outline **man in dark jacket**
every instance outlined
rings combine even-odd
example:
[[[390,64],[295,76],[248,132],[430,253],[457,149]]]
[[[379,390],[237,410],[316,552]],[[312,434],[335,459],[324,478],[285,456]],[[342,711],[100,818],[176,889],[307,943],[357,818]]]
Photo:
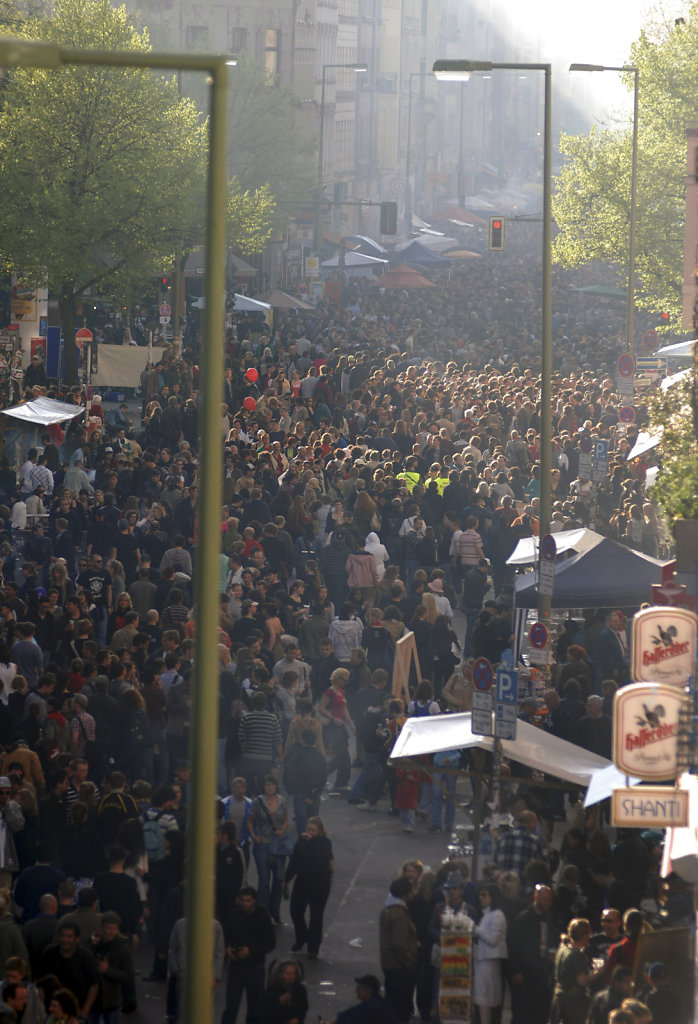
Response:
[[[95,958],[99,977],[99,992],[92,1011],[96,1014],[103,1014],[105,1019],[110,1019],[109,1014],[117,1015],[122,1006],[134,1003],[135,981],[133,958],[126,939],[120,933],[120,917],[116,912],[108,911],[101,916],[101,936],[97,942],[92,941],[88,948]]]
[[[224,930],[228,970],[225,1008],[221,1020],[221,1024],[235,1024],[244,990],[247,1000],[247,1022],[261,1022],[265,982],[265,957],[275,949],[275,935],[273,923],[267,911],[257,906],[257,891],[247,885],[239,891],[238,902],[224,923]]]
[[[532,906],[517,916],[512,924],[508,937],[511,976],[512,1016],[513,1024],[546,1024],[551,1002],[552,955],[549,951],[557,947],[557,936],[550,913],[553,901],[553,891],[547,886],[539,885],[535,890]]]

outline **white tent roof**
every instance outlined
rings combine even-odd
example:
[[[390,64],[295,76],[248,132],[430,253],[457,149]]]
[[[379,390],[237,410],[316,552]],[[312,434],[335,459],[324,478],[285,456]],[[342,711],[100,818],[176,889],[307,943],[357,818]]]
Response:
[[[661,425],[650,431],[642,431],[638,433],[635,444],[628,454],[626,459],[629,461],[643,454],[660,443],[664,429]]]
[[[84,414],[84,407],[57,401],[44,397],[40,397],[29,402],[21,404],[10,409],[2,410],[3,414],[36,426],[46,426],[79,416]]]
[[[383,265],[389,262],[385,259],[375,257],[352,251],[345,251],[344,265],[348,267]],[[322,262],[321,266],[325,268],[335,268],[339,266],[339,255]]]
[[[693,353],[695,344],[695,340],[686,340],[659,348],[653,355],[681,358],[679,357],[690,357]]]
[[[558,554],[571,550],[580,553],[593,547],[603,539],[602,535],[587,529],[582,528],[573,530],[561,531],[554,535]],[[508,565],[531,565],[536,563],[538,559],[538,538],[534,537],[521,538],[513,552],[507,560]]]
[[[608,797],[614,787],[625,784],[625,777],[607,760],[522,721],[517,721],[517,737],[515,741],[502,740],[502,752],[505,757],[579,786],[588,787],[599,773],[603,773],[595,784],[593,803]],[[391,753],[391,758],[410,757],[446,750],[478,747],[492,752],[494,745],[493,738],[476,735],[472,732],[470,711],[457,714],[412,718],[407,720]]]
[[[691,369],[684,369],[663,379],[660,384],[661,390],[666,391],[682,380],[686,379],[691,373]]]
[[[271,308],[269,304],[235,292],[234,297],[235,299],[233,309],[238,312],[263,312],[267,313]]]

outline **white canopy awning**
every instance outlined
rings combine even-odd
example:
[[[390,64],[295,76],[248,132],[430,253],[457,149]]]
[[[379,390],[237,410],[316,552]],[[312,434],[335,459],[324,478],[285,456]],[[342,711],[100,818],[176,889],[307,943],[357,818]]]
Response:
[[[698,883],[698,776],[683,774],[678,780],[679,788],[689,791],[689,825],[684,828],[667,828],[660,876],[665,877],[673,871],[677,872],[683,879],[694,885]]]
[[[595,787],[594,803],[609,796],[613,787],[624,784],[625,777],[607,760],[522,721],[517,721],[517,738],[513,741],[502,740],[502,751],[504,756],[562,780],[585,788],[589,786],[597,773],[606,772]],[[410,757],[452,749],[479,748],[492,751],[494,746],[493,738],[473,734],[471,726],[471,712],[457,714],[412,718],[406,721],[391,754],[391,758]]]
[[[691,369],[684,369],[663,379],[660,384],[661,390],[666,391],[681,381],[687,378],[691,373]]]
[[[582,528],[573,530],[562,531],[554,534],[558,555],[569,550],[580,553],[593,547],[603,539],[602,535],[587,529]],[[521,538],[513,552],[507,560],[508,565],[534,565],[538,559],[538,544],[539,538],[533,537]]]
[[[46,426],[77,417],[85,413],[84,407],[57,401],[44,397],[40,397],[29,402],[21,404],[10,409],[2,410],[3,414],[18,420],[37,426]]]
[[[656,356],[675,357],[673,358],[690,357],[693,353],[695,344],[695,340],[688,340],[667,345],[659,349],[653,354]]]
[[[628,454],[626,459],[629,461],[645,453],[660,443],[664,429],[661,425],[650,431],[642,431],[638,433],[635,444]]]
[[[344,265],[348,267],[373,266],[385,265],[388,261],[384,259],[367,255],[359,252],[351,251],[345,251]],[[339,265],[339,255],[324,261],[320,264],[324,268],[337,268]]]
[[[245,295],[235,293],[234,296],[235,299],[233,309],[238,312],[261,312],[268,313],[271,307],[268,303],[253,299]]]

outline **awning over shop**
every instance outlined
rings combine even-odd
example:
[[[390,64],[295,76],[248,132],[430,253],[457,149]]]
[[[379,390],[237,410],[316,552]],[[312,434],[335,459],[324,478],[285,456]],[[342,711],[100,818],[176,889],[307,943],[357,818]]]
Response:
[[[512,741],[502,740],[502,756],[564,781],[586,788],[594,784],[591,802],[598,802],[608,797],[614,787],[625,785],[625,778],[612,763],[573,744],[552,735],[523,721],[517,721],[517,739]],[[495,740],[472,733],[470,712],[458,714],[411,718],[406,721],[391,754],[392,759],[417,756],[452,749],[468,749],[476,747],[492,752]]]
[[[84,408],[76,405],[57,401],[45,397],[41,397],[8,409],[2,410],[2,414],[35,426],[47,426],[80,416],[84,414]]]
[[[591,530],[581,528],[575,530],[561,531],[554,535],[557,548],[558,555],[570,550],[578,553],[590,549],[603,540],[603,536]],[[538,538],[534,537],[521,538],[513,552],[507,560],[508,565],[534,565],[538,559]]]
[[[234,304],[233,309],[237,312],[259,312],[268,313],[271,307],[269,304],[249,297],[241,294],[235,293],[234,298]]]

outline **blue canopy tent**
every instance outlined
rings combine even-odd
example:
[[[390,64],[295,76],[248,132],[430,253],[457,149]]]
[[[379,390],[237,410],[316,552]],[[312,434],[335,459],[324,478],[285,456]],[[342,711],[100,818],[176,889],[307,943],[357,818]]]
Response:
[[[390,254],[391,265],[405,264],[421,270],[445,270],[451,266],[451,261],[430,250],[416,240],[407,247]]]
[[[600,543],[565,560],[556,563],[552,607],[561,608],[605,607],[610,608],[637,608],[641,604],[652,600],[652,585],[662,582],[662,569],[665,563],[604,537]],[[533,570],[515,578],[515,604],[518,609],[536,608],[538,603],[537,572]]]

